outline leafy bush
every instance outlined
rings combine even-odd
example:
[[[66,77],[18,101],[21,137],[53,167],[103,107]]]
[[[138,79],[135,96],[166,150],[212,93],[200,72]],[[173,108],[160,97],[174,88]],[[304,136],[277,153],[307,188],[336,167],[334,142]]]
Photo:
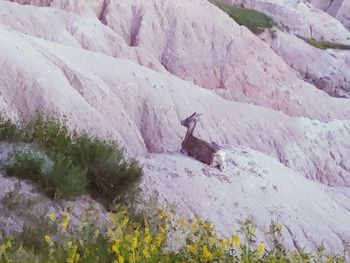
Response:
[[[115,199],[120,194],[124,193],[133,182],[137,181],[142,173],[141,169],[136,161],[126,161],[124,158],[123,153],[115,144],[95,138],[91,138],[86,133],[77,137],[72,147],[72,155],[71,157],[74,163],[87,168],[87,173],[90,180],[91,187],[102,192],[111,200]]]
[[[28,179],[37,182],[41,180],[42,174],[42,166],[43,160],[39,157],[35,156],[30,152],[23,152],[17,151],[9,158],[8,163],[5,167],[6,174],[10,176],[14,176],[23,179]]]
[[[271,28],[276,25],[272,18],[261,12],[255,10],[243,8],[226,4],[219,0],[208,0],[213,4],[220,8],[220,9],[226,13],[240,25],[243,25],[250,29],[252,32],[257,34],[263,32],[265,28]]]
[[[70,223],[69,214],[65,213],[58,215],[51,213],[44,218],[38,220],[40,227],[29,227],[21,234],[14,237],[0,235],[0,262],[44,262],[77,262],[106,263],[110,262],[125,263],[153,263],[164,262],[181,263],[185,262],[194,263],[214,262],[223,263],[295,263],[321,262],[338,263],[345,263],[345,257],[328,253],[321,247],[313,254],[308,253],[290,252],[283,245],[282,226],[273,221],[267,234],[270,238],[269,243],[257,242],[255,234],[256,227],[253,221],[249,218],[241,223],[240,230],[230,237],[219,237],[210,223],[199,219],[186,219],[182,217],[176,217],[164,211],[160,211],[156,219],[152,218],[149,220],[157,223],[150,224],[147,218],[142,224],[134,222],[124,210],[120,210],[111,214],[111,223],[106,234],[101,233],[96,227],[96,220],[92,217],[81,218],[82,223],[78,232],[74,233],[68,233],[67,228]],[[176,238],[179,248],[174,250],[168,247],[175,230],[178,234]]]
[[[56,160],[52,168],[48,173],[43,175],[43,183],[45,191],[56,197],[70,198],[84,194],[87,190],[87,186],[88,182],[86,173],[86,169],[73,165],[71,161],[64,158]]]
[[[24,125],[23,136],[27,142],[32,142],[36,143],[46,150],[50,155],[61,155],[63,156],[70,155],[72,144],[72,137],[65,123],[57,118],[53,117],[47,117],[40,113],[34,118]]]
[[[51,169],[43,169],[43,160],[28,153],[16,154],[12,159],[12,164],[6,167],[8,175],[39,182],[45,191],[51,195],[56,197],[71,198],[86,193],[87,189],[91,193],[98,193],[98,195],[107,198],[108,202],[125,195],[130,188],[142,175],[142,170],[135,160],[126,160],[122,150],[118,148],[117,144],[111,141],[102,140],[88,135],[86,133],[80,134],[70,132],[66,124],[58,119],[53,117],[47,117],[42,114],[38,114],[33,120],[23,125],[22,130],[15,126],[13,128],[19,136],[17,140],[31,143],[40,149],[53,163]],[[6,122],[6,131],[12,128],[11,123]]]
[[[28,179],[38,183],[42,186],[43,190],[51,196],[67,198],[71,198],[86,193],[87,180],[86,175],[86,170],[84,170],[78,166],[72,165],[72,162],[66,159],[56,159],[52,167],[45,169],[45,159],[34,152],[22,152],[18,151],[10,157],[5,166],[5,170],[8,175],[17,177],[23,179]]]
[[[19,128],[9,120],[4,118],[0,115],[0,141],[11,141],[18,137],[19,133]]]
[[[317,40],[313,38],[307,39],[303,38],[307,43],[317,48],[325,50],[326,49],[337,49],[346,50],[350,50],[350,45],[347,45],[335,42],[331,42],[322,40]]]

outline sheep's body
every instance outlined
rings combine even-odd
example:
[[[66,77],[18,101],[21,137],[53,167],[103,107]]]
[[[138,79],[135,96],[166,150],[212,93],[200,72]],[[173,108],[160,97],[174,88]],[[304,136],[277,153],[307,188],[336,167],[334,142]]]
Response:
[[[194,113],[189,117],[181,122],[182,125],[188,128],[185,138],[182,143],[181,151],[189,156],[191,156],[200,161],[214,167],[219,166],[220,170],[224,170],[225,166],[225,154],[215,142],[209,143],[201,139],[197,138],[193,135],[193,131],[198,120],[198,116]]]

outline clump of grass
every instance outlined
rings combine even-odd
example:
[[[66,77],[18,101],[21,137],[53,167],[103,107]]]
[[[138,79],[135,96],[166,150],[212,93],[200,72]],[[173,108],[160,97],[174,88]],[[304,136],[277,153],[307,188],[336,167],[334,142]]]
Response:
[[[341,43],[327,41],[321,40],[317,40],[313,38],[308,38],[310,39],[304,39],[307,43],[317,48],[325,50],[326,49],[335,49],[346,50],[350,50],[350,45],[341,44]]]
[[[253,33],[258,34],[264,31],[265,28],[271,28],[276,25],[276,24],[272,18],[261,12],[252,9],[248,9],[230,5],[226,4],[219,0],[208,0],[213,4],[220,8],[220,9],[226,13],[240,25],[243,25],[250,29]]]
[[[124,157],[124,153],[115,142],[100,139],[89,135],[85,133],[80,134],[70,132],[65,122],[53,117],[47,117],[42,114],[38,114],[34,119],[27,123],[23,124],[21,128],[14,126],[9,122],[6,122],[6,131],[12,131],[6,133],[5,141],[12,132],[18,134],[16,142],[24,142],[32,144],[42,152],[42,155],[50,159],[53,163],[51,167],[45,169],[45,163],[42,157],[36,155],[31,152],[20,152],[13,155],[10,159],[5,167],[8,175],[18,177],[24,179],[29,179],[39,183],[47,194],[57,197],[72,198],[88,192],[96,194],[110,202],[125,195],[131,187],[142,176],[142,169],[135,160],[129,160]]]

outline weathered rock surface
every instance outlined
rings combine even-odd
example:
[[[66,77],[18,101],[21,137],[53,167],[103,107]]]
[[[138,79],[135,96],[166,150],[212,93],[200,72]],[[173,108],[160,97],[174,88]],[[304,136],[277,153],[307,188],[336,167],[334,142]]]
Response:
[[[270,31],[266,31],[259,37],[267,42],[275,52],[281,56],[292,68],[299,72],[301,78],[313,84],[320,89],[335,97],[350,97],[350,51],[324,50],[316,48],[310,45],[303,40],[291,34],[286,33],[276,29],[274,32]]]
[[[130,154],[142,159],[146,174],[143,183],[145,198],[157,190],[161,198],[181,203],[181,211],[191,214],[198,214],[213,221],[220,231],[230,230],[229,224],[236,218],[254,215],[261,231],[275,215],[286,228],[289,246],[296,248],[310,247],[323,241],[328,248],[338,251],[342,240],[349,237],[349,232],[350,138],[350,103],[348,99],[333,98],[300,79],[298,74],[265,43],[235,22],[217,8],[204,1],[192,0],[181,2],[173,0],[161,1],[134,1],[93,2],[88,6],[82,2],[35,1],[36,7],[1,1],[0,27],[0,109],[13,119],[29,118],[38,110],[65,116],[72,128],[88,131],[99,136],[109,136],[120,141]],[[229,167],[224,174],[177,153],[185,132],[179,121],[195,111],[205,114],[194,133],[201,138],[228,146]],[[341,51],[338,56],[348,63],[347,53]],[[1,186],[7,185],[8,178],[0,177]],[[201,199],[195,198],[188,189],[195,191]],[[212,90],[202,88],[189,81],[197,83]],[[152,152],[149,158],[141,157]],[[323,73],[332,75],[332,70]],[[10,12],[12,19],[5,16]]]
[[[350,2],[346,0],[335,0],[337,1],[331,0],[308,0],[311,4],[320,9],[327,12],[328,13],[342,22],[347,29],[350,30]]]
[[[319,40],[324,40],[338,42],[345,44],[350,44],[350,31],[348,31],[340,21],[309,3],[304,1],[296,0],[225,0],[225,2],[233,4],[242,4],[244,7],[254,9],[263,12],[272,17],[287,31],[306,38],[310,38],[312,37]]]
[[[190,80],[203,87],[213,89],[224,98],[237,101],[247,102],[282,111],[290,115],[308,116],[314,118],[321,118],[310,109],[315,102],[313,97],[325,97],[322,93],[314,90],[313,87],[300,80],[284,61],[263,42],[258,39],[245,28],[239,26],[228,16],[206,1],[193,0],[182,3],[173,0],[149,2],[136,1],[113,1],[104,6],[102,21],[109,27],[113,29],[112,33],[96,19],[91,18],[92,24],[84,26],[91,19],[71,17],[64,15],[64,19],[69,19],[74,24],[78,23],[83,25],[79,26],[81,33],[72,35],[70,28],[63,32],[71,42],[90,50],[101,52],[110,56],[110,50],[118,50],[111,54],[121,58],[126,58],[130,52],[135,47],[148,52],[145,59],[139,59],[139,55],[134,56],[130,54],[131,59],[141,64],[155,68],[161,71],[162,66],[171,73],[185,80]],[[50,23],[50,32],[61,32],[63,28],[67,28],[60,18],[60,12],[25,6],[26,10],[16,11],[19,6],[14,3],[6,3],[9,10],[16,9],[8,19],[2,19],[4,24],[13,29],[45,39],[61,43],[59,35],[46,32],[39,28],[46,23],[39,23],[41,19],[53,21],[52,16],[54,12],[58,12],[58,17],[55,23]],[[33,23],[22,23],[18,26],[14,17],[31,21],[28,17],[32,17],[36,9],[35,16],[38,20]],[[107,36],[115,32],[116,36],[111,40],[97,32],[91,32],[91,27],[106,31]],[[71,44],[67,40],[62,44]],[[124,42],[130,46],[119,44]],[[314,111],[319,111],[319,105]],[[302,109],[308,106],[308,110]],[[350,102],[341,102],[347,104]]]
[[[196,110],[204,114],[203,127],[198,129],[200,135],[212,140],[233,145],[242,144],[272,155],[307,176],[331,185],[350,185],[350,169],[346,158],[335,159],[331,156],[339,152],[341,156],[347,156],[348,148],[345,142],[350,135],[348,121],[335,121],[328,124],[292,118],[284,114],[257,106],[225,100],[214,93],[172,76],[164,75],[132,63],[76,48],[56,44],[35,38],[21,35],[3,28],[0,32],[0,54],[3,74],[0,78],[2,85],[1,93],[6,108],[19,118],[25,118],[39,110],[46,112],[54,111],[62,115],[66,115],[71,124],[79,129],[87,129],[99,135],[108,134],[116,139],[132,153],[159,152],[178,150],[185,131],[180,124],[180,120]],[[346,119],[349,114],[349,100],[332,98],[310,87],[309,91],[319,95],[316,100],[310,97],[308,107],[302,109],[305,115],[313,115],[325,120]],[[308,130],[312,136],[316,124],[318,136],[309,138]],[[302,160],[298,157],[300,152],[304,153]]]
[[[231,233],[238,229],[237,220],[253,216],[258,224],[258,239],[263,240],[267,238],[265,234],[272,219],[276,221],[283,222],[285,241],[289,248],[307,251],[313,250],[318,244],[322,243],[329,249],[340,253],[343,246],[343,241],[350,238],[350,233],[348,225],[350,206],[350,195],[349,189],[342,192],[307,179],[301,176],[270,157],[243,147],[236,147],[226,150],[228,167],[224,173],[215,168],[211,168],[180,154],[154,155],[144,161],[145,176],[142,186],[145,192],[145,199],[156,196],[160,200],[176,204],[180,212],[191,216],[196,215],[214,222],[221,234]]]

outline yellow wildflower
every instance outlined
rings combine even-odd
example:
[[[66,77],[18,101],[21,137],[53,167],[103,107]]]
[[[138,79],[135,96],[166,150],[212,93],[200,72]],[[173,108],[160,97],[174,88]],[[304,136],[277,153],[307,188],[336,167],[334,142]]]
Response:
[[[276,226],[276,230],[279,232],[281,232],[283,228],[284,227],[280,224],[277,224]]]
[[[228,249],[230,245],[230,241],[227,239],[222,239],[221,242],[221,246],[223,250],[227,250]]]
[[[195,255],[196,254],[196,250],[194,246],[195,245],[190,244],[192,245],[188,245],[187,247],[189,252],[190,252]]]
[[[125,218],[122,222],[122,226],[126,226],[128,224],[129,220],[129,218]]]
[[[142,252],[145,257],[146,258],[150,258],[151,256],[147,248],[144,248]]]
[[[209,237],[208,241],[210,246],[214,246],[217,241],[218,240],[214,237]]]
[[[48,215],[48,216],[51,221],[54,222],[56,218],[56,216],[55,212],[53,212]]]
[[[73,263],[77,262],[76,258],[77,254],[77,246],[75,245],[71,245],[71,246],[67,260],[67,263]],[[78,257],[79,259],[79,256]]]
[[[52,241],[51,237],[47,234],[45,235],[44,236],[44,240],[49,244],[53,243],[52,242]]]
[[[146,235],[150,235],[150,230],[147,224],[145,228],[145,233]]]
[[[213,259],[213,255],[212,254],[208,249],[206,245],[203,245],[203,258],[207,260],[211,260]]]
[[[117,254],[119,254],[119,252],[120,240],[116,240],[113,244],[112,247],[112,251]]]
[[[178,223],[181,228],[184,228],[185,224],[186,224],[185,221],[184,217],[182,216],[181,215],[178,219]]]
[[[209,222],[207,221],[205,221],[204,224],[204,229],[209,230],[211,229],[211,226]]]
[[[151,253],[155,251],[157,248],[153,243],[150,248]]]
[[[7,249],[11,248],[12,246],[11,240],[9,240],[5,243],[0,245],[0,257],[1,255],[1,254],[5,253]]]
[[[124,263],[124,257],[120,255],[119,255],[118,259],[118,263]]]
[[[261,242],[258,244],[257,250],[259,257],[263,257],[262,256],[264,252],[264,247],[265,249],[264,244],[265,243]]]
[[[241,244],[239,238],[237,234],[236,234],[232,236],[232,241],[239,250],[241,248]]]
[[[166,211],[163,209],[159,212],[161,213],[159,215],[160,219],[161,219],[165,218],[167,215]]]
[[[69,221],[69,214],[65,212],[63,215],[63,218],[61,224],[62,230],[65,231],[67,229]]]
[[[151,236],[149,234],[145,236],[144,241],[146,244],[150,244],[152,240]]]
[[[137,241],[137,236],[133,236],[132,241],[132,245],[131,243],[132,249],[133,249],[137,248],[138,240]]]

